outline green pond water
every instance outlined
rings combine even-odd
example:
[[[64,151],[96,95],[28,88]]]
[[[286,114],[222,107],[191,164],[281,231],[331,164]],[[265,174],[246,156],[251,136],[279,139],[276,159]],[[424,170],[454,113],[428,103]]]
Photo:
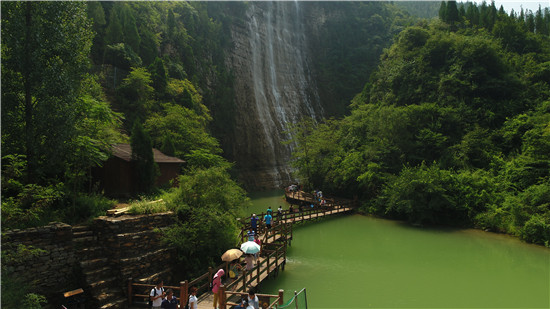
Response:
[[[306,287],[308,308],[550,308],[550,249],[524,243],[512,237],[475,230],[465,230],[442,228],[417,228],[403,223],[358,215],[344,215],[333,218],[301,225],[295,228],[292,244],[288,251],[286,269],[277,277],[262,284],[259,292],[274,294],[280,289],[285,290],[285,300],[290,299],[294,292]],[[253,206],[263,211],[264,205],[270,206],[268,195],[272,195],[274,210],[281,202],[283,192],[252,195]]]

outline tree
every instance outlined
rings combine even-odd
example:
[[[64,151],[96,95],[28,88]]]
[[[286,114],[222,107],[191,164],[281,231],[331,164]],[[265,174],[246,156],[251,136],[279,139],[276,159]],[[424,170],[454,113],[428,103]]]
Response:
[[[92,48],[92,58],[95,63],[101,63],[104,50],[105,46],[105,27],[106,23],[105,13],[101,2],[89,1],[87,4],[87,8],[88,16],[93,22],[93,28],[96,35],[94,36]]]
[[[446,1],[441,1],[441,3],[439,11],[439,19],[446,22],[447,20],[447,6]]]
[[[446,17],[445,21],[451,24],[453,24],[459,21],[459,14],[458,9],[456,3],[456,1],[448,1],[445,14],[447,16]]]
[[[139,53],[139,49],[141,40],[137,27],[135,18],[131,9],[127,4],[124,4],[121,10],[122,16],[122,22],[124,39],[124,43],[130,46],[135,53]]]
[[[150,73],[144,68],[134,68],[123,81],[117,90],[118,100],[121,109],[126,115],[126,122],[127,128],[137,120],[141,122],[145,120],[149,111],[148,106],[152,99],[154,92],[154,88],[151,86],[152,82]]]
[[[478,9],[476,5],[470,4],[467,9],[466,14],[467,19],[471,22],[472,25],[479,25],[479,13]]]
[[[67,162],[73,151],[70,141],[77,135],[76,126],[82,116],[75,107],[82,80],[89,66],[88,58],[92,41],[91,24],[86,15],[86,4],[81,2],[3,2],[2,7],[3,12],[2,23],[2,114],[2,133],[3,154],[15,153],[24,154],[27,162],[27,183],[37,183],[47,178],[58,177],[65,172]]]
[[[138,182],[138,188],[139,192],[146,193],[150,192],[154,185],[158,174],[158,168],[154,159],[151,139],[139,121],[135,121],[132,129],[132,133],[130,142],[132,150],[132,160],[136,162],[136,167]]]
[[[140,56],[143,61],[144,65],[149,65],[156,59],[158,54],[159,44],[158,40],[155,34],[145,26],[140,27],[141,38],[140,51]]]
[[[534,14],[529,10],[526,14],[526,26],[529,32],[533,32],[534,34],[536,26]]]
[[[120,14],[119,6],[115,5],[110,12],[109,23],[106,30],[105,40],[106,44],[122,43],[124,39]]]
[[[168,78],[166,70],[164,65],[164,61],[157,57],[153,63],[149,67],[149,72],[151,73],[152,85],[155,88],[156,92],[159,96],[163,96],[166,90],[168,82]]]
[[[539,4],[539,8],[536,13],[535,18],[535,25],[536,33],[539,34],[548,35],[548,26],[546,22],[545,24],[545,20],[542,11],[541,7]]]

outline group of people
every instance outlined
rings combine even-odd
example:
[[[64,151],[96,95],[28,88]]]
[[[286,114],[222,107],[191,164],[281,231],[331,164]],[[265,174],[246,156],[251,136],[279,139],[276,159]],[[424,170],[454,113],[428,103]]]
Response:
[[[250,288],[248,292],[248,298],[243,297],[240,303],[233,308],[235,309],[259,309],[259,300],[255,293],[255,288]],[[221,293],[220,287],[222,283],[221,279],[225,274],[224,269],[219,269],[213,278],[212,285],[212,291],[214,296],[213,305],[214,308],[217,309],[220,301]],[[237,259],[230,265],[230,277],[232,272],[238,272],[237,266],[241,266],[237,263]]]
[[[174,294],[172,289],[165,290],[161,279],[157,279],[155,287],[150,290],[150,304],[153,309],[177,309],[180,302]],[[243,297],[239,303],[233,309],[259,309],[259,301],[254,288],[250,288],[248,292],[248,297]],[[219,269],[212,279],[212,291],[214,296],[213,307],[218,308],[220,297],[220,287],[222,283],[221,280],[225,273],[224,269]],[[197,287],[191,287],[189,293],[190,291],[189,299],[187,304],[189,309],[198,309]],[[182,305],[181,308],[186,307]]]
[[[254,288],[251,288],[248,292],[248,296],[242,298],[238,305],[233,308],[234,309],[259,309],[259,300],[257,296],[255,294]]]
[[[179,301],[174,294],[172,289],[165,290],[163,286],[163,282],[161,279],[157,279],[156,285],[150,292],[150,303],[153,309],[161,309],[159,308],[168,309],[177,309],[178,307]],[[188,309],[198,309],[197,302],[198,304],[197,293],[197,287],[191,287],[188,302]]]
[[[267,231],[270,231],[274,220],[273,214],[273,210],[269,206],[263,218],[263,221],[265,224]],[[256,214],[252,214],[250,221],[251,229],[254,233],[254,234],[258,234],[258,225],[260,221],[261,223],[261,219],[256,216]],[[282,220],[283,218],[284,211],[281,205],[280,204],[277,210],[277,220]],[[290,206],[289,211],[291,212],[293,211],[292,206]]]

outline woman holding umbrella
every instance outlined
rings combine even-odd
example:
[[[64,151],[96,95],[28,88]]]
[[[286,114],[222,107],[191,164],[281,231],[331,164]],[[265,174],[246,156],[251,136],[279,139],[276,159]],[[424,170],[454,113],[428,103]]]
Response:
[[[242,268],[238,261],[240,257],[243,253],[241,250],[237,249],[229,249],[221,257],[222,261],[231,262],[230,266],[229,267],[229,276],[233,283],[237,279],[239,275],[239,270],[243,269]],[[232,287],[235,288],[235,286]]]
[[[253,261],[253,254],[254,254],[260,251],[260,246],[253,241],[247,241],[241,245],[241,249],[246,255],[245,259],[246,263],[246,267],[247,273],[251,271],[252,270],[254,266]],[[251,275],[252,277],[252,273],[250,273]]]

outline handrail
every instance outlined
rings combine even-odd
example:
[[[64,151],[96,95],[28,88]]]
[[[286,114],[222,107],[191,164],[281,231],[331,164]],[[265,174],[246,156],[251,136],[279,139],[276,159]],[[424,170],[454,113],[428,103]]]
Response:
[[[267,297],[268,299],[275,298],[275,300],[266,308],[268,309],[275,308],[276,304],[281,305],[283,304],[284,300],[283,295],[284,297],[284,290],[279,290],[279,291],[278,295],[268,294],[254,294],[260,298],[265,298]],[[224,296],[224,304],[221,304],[222,308],[232,305],[233,304],[229,304],[226,300],[228,299],[227,295],[240,295],[241,297],[245,297],[249,294],[246,292],[239,292],[227,291],[227,286],[222,285],[221,288],[223,290]]]
[[[128,301],[129,305],[133,305],[133,298],[143,298],[148,300],[150,296],[150,293],[144,294],[140,294],[134,293],[135,289],[133,288],[145,288],[149,291],[157,285],[153,284],[149,284],[137,283],[133,282],[133,278],[128,278]],[[188,286],[187,281],[182,281],[179,286],[162,286],[166,289],[170,289],[174,290],[174,295],[178,295],[175,291],[179,291],[179,297],[176,297],[182,304],[184,300],[187,301],[186,299],[188,294],[187,288]]]

